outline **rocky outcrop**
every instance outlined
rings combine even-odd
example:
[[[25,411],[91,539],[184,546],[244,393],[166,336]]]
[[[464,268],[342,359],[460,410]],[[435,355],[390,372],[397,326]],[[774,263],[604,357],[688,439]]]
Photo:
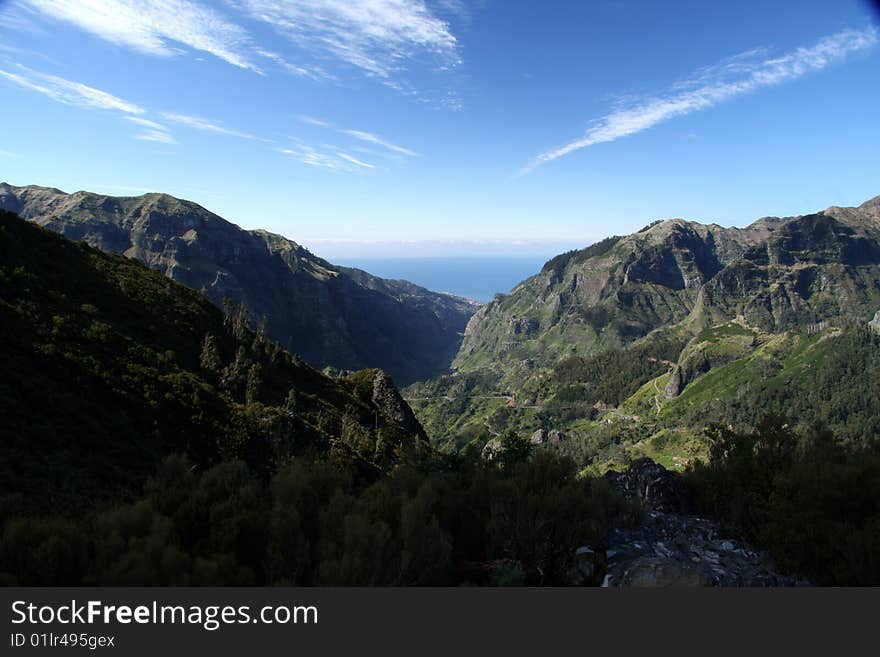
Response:
[[[610,537],[606,555],[606,570],[603,586],[614,587],[749,586],[792,586],[806,583],[776,572],[767,556],[743,542],[731,537],[710,521],[700,518],[656,511],[646,511],[637,529],[615,529]]]
[[[648,510],[637,530],[615,529],[609,538],[608,548],[605,553],[606,567],[603,586],[660,587],[677,586],[792,586],[805,583],[775,571],[767,556],[747,544],[732,538],[713,523],[706,519]]]
[[[412,411],[395,386],[391,378],[386,372],[378,370],[373,379],[372,403],[384,416],[390,419],[404,429],[407,433],[427,439],[424,430]]]
[[[705,286],[702,313],[731,318],[739,314],[751,325],[768,332],[777,332],[840,316],[850,317],[867,314],[878,301],[877,277],[880,272],[880,233],[870,221],[848,224],[831,215],[820,213],[788,220],[764,241],[750,248],[741,258],[727,266]],[[856,215],[860,210],[851,208]]]
[[[880,311],[878,311],[873,318],[868,324],[869,329],[870,329],[876,333],[880,334]]]
[[[481,452],[481,458],[486,461],[490,462],[495,460],[503,453],[504,449],[500,439],[496,437],[486,442]]]
[[[756,345],[756,334],[733,321],[704,331],[690,341],[680,355],[664,390],[665,398],[672,398],[678,396],[688,384],[714,368],[719,367],[750,354]]]
[[[875,199],[855,208],[833,208],[805,216],[761,219],[744,229],[699,224],[678,219],[656,222],[629,236],[608,238],[588,248],[559,255],[547,262],[539,273],[493,301],[472,317],[453,365],[459,374],[492,372],[504,386],[515,391],[526,382],[531,388],[542,386],[542,373],[571,357],[624,348],[662,330],[693,338],[705,329],[741,319],[745,325],[767,334],[798,330],[840,317],[868,320],[880,305],[880,201]],[[669,397],[677,396],[692,381],[714,367],[746,355],[751,345],[727,339],[716,345],[693,345],[680,360],[664,393]]]
[[[499,366],[512,371],[519,368],[519,363],[530,361],[545,366],[571,354],[573,346],[586,351],[624,345],[643,337],[654,329],[686,320],[692,311],[703,286],[728,264],[745,253],[769,234],[769,228],[726,229],[716,225],[707,226],[678,219],[656,223],[642,232],[624,237],[613,237],[580,251],[566,253],[550,260],[538,274],[517,286],[510,294],[498,297],[472,318],[454,365],[462,371]]]
[[[565,437],[563,433],[555,429],[549,430],[539,429],[530,436],[530,444],[536,446],[544,444],[557,445],[564,441]]]
[[[672,513],[684,512],[687,508],[687,497],[685,487],[679,476],[648,458],[642,458],[633,462],[627,470],[622,472],[610,471],[605,474],[605,479],[630,502],[648,510]]]
[[[314,366],[353,370],[376,367],[388,370],[401,385],[445,372],[458,349],[463,329],[480,304],[449,295],[432,292],[407,282],[384,280],[358,270],[336,267],[287,238],[264,231],[246,231],[194,203],[157,193],[134,197],[113,197],[83,192],[68,194],[54,188],[0,186],[0,209],[8,209],[37,224],[100,249],[133,258],[202,293],[218,307],[227,299],[243,304],[255,320],[265,318],[270,336]]]
[[[690,506],[685,487],[679,476],[645,457],[634,462],[627,472],[607,472],[606,479],[631,502],[641,509],[638,523],[633,527],[619,527],[614,529],[608,539],[604,557],[605,571],[603,586],[638,587],[749,586],[791,586],[805,582],[777,573],[765,554],[723,531],[714,522],[687,514]]]

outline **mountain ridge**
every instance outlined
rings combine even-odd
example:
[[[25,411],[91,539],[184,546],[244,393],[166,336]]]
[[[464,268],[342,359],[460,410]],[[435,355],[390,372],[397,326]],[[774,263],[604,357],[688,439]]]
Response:
[[[270,471],[276,464],[310,451],[355,461],[371,471],[398,461],[396,451],[427,450],[427,436],[385,372],[368,369],[346,377],[327,377],[293,356],[259,330],[252,331],[241,308],[226,315],[198,293],[132,260],[66,239],[0,210],[0,360],[15,382],[0,385],[2,472],[1,496],[26,492],[22,503],[36,507],[93,501],[131,494],[165,455],[182,452],[203,468],[228,459],[243,459],[258,472]]]
[[[706,417],[741,426],[740,419],[759,420],[751,409],[785,410],[779,402],[788,375],[809,381],[827,365],[839,374],[849,367],[831,351],[804,347],[825,339],[857,358],[866,358],[872,343],[866,331],[880,304],[880,197],[851,208],[831,207],[821,212],[791,217],[761,218],[744,228],[727,228],[676,219],[656,222],[631,235],[610,237],[584,249],[563,253],[547,261],[540,271],[480,309],[470,320],[451,375],[412,385],[405,392],[430,434],[451,450],[485,442],[500,432],[514,430],[539,442],[552,431],[576,437],[568,448],[582,464],[620,462],[623,454],[664,458],[666,466],[687,462],[705,450],[699,438]],[[826,375],[816,381],[823,387],[815,414],[797,403],[804,419],[828,422],[849,438],[875,426],[866,415],[841,416],[842,407],[871,408],[872,392],[862,384],[839,390]],[[656,443],[665,447],[639,452],[632,450]],[[738,384],[732,391],[724,383],[724,375]],[[803,398],[815,397],[799,387]]]
[[[226,298],[245,305],[257,320],[265,317],[270,335],[317,367],[354,370],[375,366],[389,371],[396,380],[405,383],[444,372],[457,348],[467,321],[480,304],[451,295],[433,292],[410,283],[382,280],[367,273],[334,266],[287,237],[261,230],[245,230],[192,202],[157,193],[131,197],[105,196],[82,191],[69,194],[53,188],[30,186],[20,188],[0,182],[0,209],[18,213],[22,218],[103,250],[131,257],[204,294],[219,307]]]
[[[651,330],[683,321],[712,300],[699,292],[706,286],[711,291],[717,276],[727,269],[728,284],[743,283],[744,267],[822,267],[842,258],[844,266],[880,263],[880,254],[874,251],[880,231],[880,196],[854,208],[832,207],[818,213],[793,217],[773,218],[764,217],[743,228],[727,228],[679,219],[658,221],[631,235],[610,237],[587,248],[559,255],[547,262],[539,273],[516,286],[509,294],[498,297],[474,314],[465,331],[465,338],[453,365],[458,371],[477,368],[482,359],[473,357],[487,348],[492,355],[481,362],[491,362],[496,357],[506,358],[498,343],[511,344],[542,340],[548,331],[556,331],[564,320],[584,325],[579,334],[593,348],[621,346],[647,335]],[[796,255],[798,243],[805,241],[838,251],[825,262],[812,262],[808,255]],[[542,344],[545,354],[560,355],[557,345]],[[518,355],[529,359],[532,350],[520,348]],[[760,246],[768,248],[768,257],[761,259]],[[850,260],[854,257],[868,258],[863,262]],[[812,230],[808,237],[797,233]],[[617,318],[617,326],[608,326]]]

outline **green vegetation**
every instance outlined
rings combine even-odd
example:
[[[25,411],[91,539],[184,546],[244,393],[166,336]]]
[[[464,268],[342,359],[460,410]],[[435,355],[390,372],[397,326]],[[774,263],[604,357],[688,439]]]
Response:
[[[0,208],[14,209],[33,222],[76,240],[82,240],[109,253],[123,253],[202,293],[218,307],[227,298],[244,305],[254,318],[267,317],[266,334],[317,368],[331,366],[339,371],[381,367],[403,384],[445,372],[459,345],[463,329],[480,304],[450,295],[433,292],[407,282],[382,279],[358,270],[334,266],[291,240],[262,230],[246,231],[192,202],[157,193],[133,197],[114,197],[85,192],[67,194],[55,189],[32,186],[16,187],[0,182]]]
[[[196,293],[135,262],[67,240],[4,213],[0,217],[0,363],[7,374],[0,391],[0,582],[7,585],[432,584],[569,584],[577,546],[600,544],[622,506],[603,481],[579,477],[575,462],[544,450],[532,455],[529,444],[512,436],[497,463],[482,462],[477,451],[443,458],[428,446],[425,434],[385,374],[371,369],[332,379],[306,365],[266,337],[264,324],[254,331],[244,310],[229,303],[223,313]]]
[[[262,477],[296,455],[311,450],[361,460],[366,470],[383,470],[410,452],[429,451],[420,430],[408,430],[364,398],[362,379],[330,379],[309,367],[267,338],[263,328],[253,332],[244,310],[229,305],[225,315],[202,296],[133,261],[69,241],[4,213],[0,218],[0,364],[6,375],[0,385],[0,496],[22,494],[27,509],[84,509],[97,500],[123,499],[139,491],[145,479],[168,453],[185,453],[201,468],[229,459],[242,459]]]
[[[876,371],[877,337],[864,327],[880,306],[880,230],[874,201],[857,208],[832,208],[823,213],[760,221],[742,230],[675,220],[655,222],[633,235],[609,238],[588,248],[559,255],[507,295],[497,297],[472,319],[450,375],[411,386],[406,394],[420,400],[413,406],[436,444],[451,452],[509,429],[526,436],[539,429],[561,431],[568,439],[557,447],[594,472],[644,454],[678,466],[707,454],[697,438],[712,421],[742,429],[754,426],[766,413],[784,413],[802,425],[823,422],[853,444],[872,442],[878,436]]]
[[[880,584],[880,335],[866,325],[880,303],[876,280],[880,256],[873,237],[837,220],[815,216],[783,222],[770,237],[761,229],[736,235],[679,221],[654,224],[637,234],[557,257],[510,295],[493,300],[470,329],[452,374],[410,386],[405,393],[419,419],[380,369],[323,375],[270,339],[266,323],[255,324],[243,307],[228,302],[221,311],[199,294],[126,259],[73,243],[5,214],[0,215],[0,365],[8,375],[0,384],[0,581],[10,584],[564,584],[574,582],[574,550],[581,545],[599,546],[624,509],[599,476],[644,455],[685,474],[698,510],[772,553],[781,569],[821,584]]]
[[[477,456],[446,461],[434,467],[404,465],[390,475],[366,484],[351,462],[330,463],[296,458],[266,481],[241,461],[225,461],[202,472],[183,457],[171,456],[163,462],[138,499],[74,517],[18,514],[9,500],[0,510],[0,583],[28,585],[338,585],[569,584],[576,546],[600,544],[622,506],[602,480],[578,478],[573,462],[545,452],[529,457],[521,452],[517,458],[508,457],[502,467],[482,462]]]
[[[695,463],[685,477],[693,491],[698,510],[722,521],[754,543],[768,549],[779,566],[788,572],[805,575],[816,585],[880,585],[880,443],[861,446],[845,445],[828,430],[813,428],[797,432],[780,419],[767,418],[752,432],[736,432],[723,427],[713,427],[709,432],[709,457],[706,463]]]

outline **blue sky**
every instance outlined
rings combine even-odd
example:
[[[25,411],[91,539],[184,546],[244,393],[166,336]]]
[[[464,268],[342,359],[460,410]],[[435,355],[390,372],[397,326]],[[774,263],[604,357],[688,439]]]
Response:
[[[0,180],[122,195],[161,191],[194,200],[246,228],[267,228],[305,244],[325,257],[438,255],[483,252],[552,254],[615,233],[629,233],[655,219],[674,217],[741,226],[763,215],[800,213],[863,201],[880,193],[880,49],[877,16],[869,3],[860,0],[703,2],[432,0],[0,0]]]

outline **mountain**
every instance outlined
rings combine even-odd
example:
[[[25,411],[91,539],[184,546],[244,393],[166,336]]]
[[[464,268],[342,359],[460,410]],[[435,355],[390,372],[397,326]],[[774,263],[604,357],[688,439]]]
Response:
[[[339,379],[326,376],[290,354],[263,333],[252,331],[241,308],[226,316],[200,294],[134,261],[70,241],[0,210],[0,366],[7,375],[0,387],[0,501],[16,496],[26,509],[83,510],[98,502],[130,497],[168,454],[185,454],[198,468],[240,458],[258,473],[268,474],[284,462],[307,453],[356,462],[365,473],[378,473],[411,453],[428,451],[425,433],[385,372],[368,369]]]
[[[0,422],[0,585],[467,585],[511,582],[543,584],[598,583],[595,568],[577,572],[575,548],[583,543],[600,546],[622,504],[603,481],[579,478],[573,464],[552,454],[504,458],[504,468],[478,459],[444,458],[429,446],[424,430],[385,372],[371,369],[329,378],[251,326],[243,307],[220,310],[200,294],[136,261],[67,239],[0,210]]]
[[[384,280],[358,270],[336,267],[282,236],[259,230],[246,231],[196,204],[159,193],[133,197],[113,197],[84,192],[67,194],[56,189],[32,186],[18,187],[0,183],[0,207],[39,225],[106,251],[132,258],[203,294],[218,307],[227,299],[244,305],[256,320],[266,319],[268,334],[315,367],[352,370],[375,367],[386,370],[402,384],[444,373],[460,343],[463,329],[479,304],[452,295],[436,293],[403,281]]]
[[[832,207],[822,212],[796,217],[765,217],[742,229],[677,220],[658,221],[631,235],[611,237],[585,249],[562,254],[548,261],[540,272],[477,311],[469,323],[451,375],[413,386],[406,392],[430,434],[457,446],[512,428],[524,433],[559,431],[578,437],[584,464],[633,452],[630,448],[661,432],[670,449],[643,456],[693,458],[701,425],[710,418],[739,426],[740,419],[754,422],[756,409],[784,412],[779,386],[799,389],[802,399],[817,399],[801,385],[828,366],[838,350],[860,359],[873,352],[866,326],[880,307],[880,196],[855,208]],[[864,386],[853,385],[850,391],[832,390],[829,378],[824,383],[825,402],[812,413],[791,398],[792,408],[803,412],[802,421],[829,421],[849,436],[874,426],[844,412],[844,399],[854,408],[870,408],[875,396]],[[737,382],[737,387],[711,388],[724,380]],[[837,359],[834,372],[845,374],[846,363]],[[856,403],[855,389],[867,396]]]
[[[857,208],[831,208],[822,213],[785,219],[765,218],[742,230],[675,220],[658,222],[630,236],[609,238],[588,248],[560,255],[546,263],[541,272],[479,310],[470,322],[454,365],[463,372],[494,362],[515,363],[537,358],[545,365],[562,357],[627,345],[658,329],[687,320],[701,325],[740,314],[761,327],[771,329],[819,321],[824,317],[873,309],[878,305],[877,289],[870,278],[880,261],[878,203],[877,198]]]

